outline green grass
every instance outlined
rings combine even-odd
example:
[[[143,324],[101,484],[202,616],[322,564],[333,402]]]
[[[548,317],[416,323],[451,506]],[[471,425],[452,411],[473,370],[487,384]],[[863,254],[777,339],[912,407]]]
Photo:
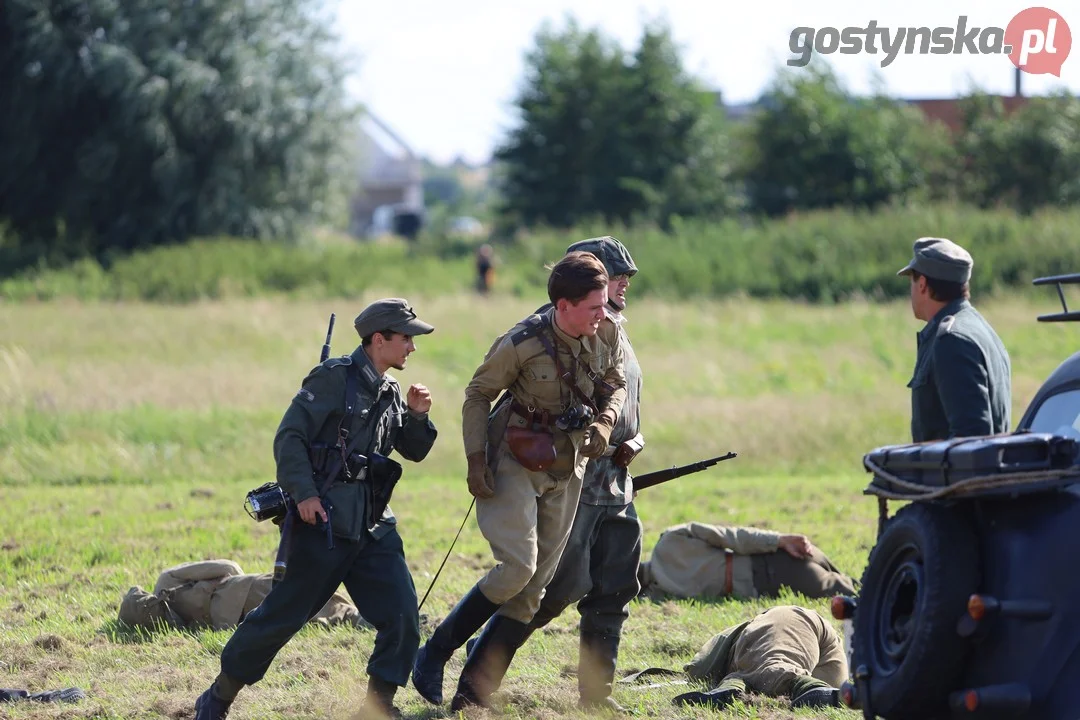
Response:
[[[370,291],[351,301],[238,300],[172,305],[53,302],[0,305],[0,490],[5,514],[0,529],[0,686],[39,690],[74,685],[87,689],[91,698],[75,706],[4,707],[9,718],[190,718],[193,700],[213,678],[228,632],[134,633],[114,622],[121,597],[132,584],[151,588],[160,570],[179,562],[220,557],[236,560],[248,572],[269,572],[277,540],[273,525],[255,523],[241,510],[245,492],[273,476],[270,441],[281,413],[317,357],[330,311],[339,314],[333,354],[349,353],[356,343],[350,320],[373,295]],[[868,480],[859,460],[873,446],[907,440],[908,390],[917,323],[904,303],[823,306],[739,299],[687,303],[650,299],[631,305],[628,329],[646,374],[643,401],[646,449],[634,464],[639,473],[733,450],[740,456],[711,470],[641,492],[637,502],[648,552],[665,526],[691,520],[805,532],[848,574],[861,575],[876,527],[876,502],[861,493]],[[429,294],[409,296],[420,315],[437,327],[397,376],[403,384],[422,381],[432,389],[439,440],[426,462],[408,467],[393,502],[419,594],[423,596],[468,507],[460,431],[461,390],[493,337],[539,304],[538,300]],[[349,717],[360,705],[373,633],[355,630],[307,628],[281,652],[263,683],[242,693],[230,718]],[[715,633],[769,605],[789,601],[827,611],[825,602],[787,596],[759,602],[634,601],[625,630],[619,673],[655,666],[679,668]],[[497,698],[503,706],[493,718],[573,718],[576,695],[576,611],[571,609],[523,648]],[[1054,311],[1054,301],[997,298],[987,303],[975,302],[1003,336],[1014,363],[1014,423],[1046,375],[1077,346],[1075,327],[1035,323],[1036,314]],[[471,518],[423,609],[426,633],[491,564],[490,551]],[[681,686],[642,689],[619,686],[616,699],[652,718],[710,717],[670,705]],[[791,717],[786,701],[757,699],[717,717]],[[410,686],[398,695],[409,718],[446,717],[422,701]],[[448,686],[462,666],[459,653],[448,668]],[[820,717],[855,717],[838,710]]]

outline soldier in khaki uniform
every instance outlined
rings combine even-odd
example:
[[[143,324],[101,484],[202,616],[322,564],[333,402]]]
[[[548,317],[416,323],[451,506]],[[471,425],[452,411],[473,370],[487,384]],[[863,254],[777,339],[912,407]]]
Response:
[[[246,574],[236,562],[221,559],[183,563],[162,571],[150,593],[137,586],[131,588],[122,600],[118,615],[119,620],[129,625],[151,629],[160,623],[173,628],[204,627],[219,630],[234,628],[266,598],[273,586],[273,574]],[[361,628],[371,628],[344,594],[337,590],[328,601],[309,621],[330,626],[343,624]]]
[[[586,462],[604,452],[626,397],[623,354],[616,326],[603,322],[609,278],[601,261],[587,252],[568,253],[552,270],[548,282],[549,309],[526,319],[496,340],[466,389],[462,413],[469,489],[476,499],[478,527],[490,544],[497,564],[466,594],[418,651],[412,677],[415,688],[429,702],[442,703],[443,668],[453,653],[491,618],[467,659],[451,706],[455,711],[470,705],[483,705],[502,680],[514,651],[524,642],[546,586],[553,575],[568,538],[578,502]],[[502,398],[492,412],[492,404],[502,392]]]
[[[853,580],[839,571],[824,554],[803,535],[787,534],[749,527],[729,527],[691,522],[668,528],[662,533],[647,562],[641,564],[641,583],[643,592],[650,595],[669,595],[683,598],[728,596],[745,599],[776,595],[785,586],[808,597],[819,598],[856,593]]]
[[[973,264],[970,254],[957,244],[942,238],[920,238],[913,245],[913,259],[897,274],[909,276],[912,312],[916,318],[927,323],[917,336],[917,355],[912,378],[907,385],[911,390],[911,428],[913,443],[1009,432],[1011,407],[1011,362],[1004,345],[989,323],[971,304],[969,285]]]
[[[673,702],[679,705],[705,705],[718,708],[743,699],[746,692],[751,691],[774,697],[791,697],[793,707],[839,706],[839,686],[849,677],[848,666],[841,638],[832,626],[817,612],[798,606],[777,606],[764,611],[751,620],[727,629],[712,638],[685,669],[690,678],[719,684],[709,691],[693,691],[674,697]]]
[[[432,400],[427,387],[414,383],[404,395],[395,379],[386,372],[392,367],[402,371],[415,347],[412,337],[432,332],[435,328],[419,319],[405,298],[388,298],[371,303],[353,322],[362,343],[349,355],[329,359],[311,370],[284,414],[274,439],[277,481],[295,504],[296,523],[291,535],[284,578],[240,624],[221,653],[221,671],[210,688],[197,699],[195,720],[217,720],[224,718],[241,688],[259,682],[282,647],[318,612],[343,582],[363,616],[378,630],[367,666],[368,684],[365,712],[368,717],[401,716],[392,701],[397,689],[406,684],[420,638],[417,596],[394,515],[388,504],[394,481],[392,451],[415,463],[424,459],[436,440],[436,430],[428,415]]]

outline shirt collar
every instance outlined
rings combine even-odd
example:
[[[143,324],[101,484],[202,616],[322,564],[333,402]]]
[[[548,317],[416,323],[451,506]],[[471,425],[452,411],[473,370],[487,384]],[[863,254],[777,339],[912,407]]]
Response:
[[[936,332],[937,328],[945,317],[956,314],[970,305],[970,302],[965,298],[959,298],[948,303],[940,309],[919,333],[919,339],[924,341]]]
[[[590,339],[587,335],[579,338],[573,338],[560,329],[555,320],[555,310],[553,306],[549,311],[550,321],[551,326],[557,338],[569,348],[574,356],[578,356],[582,351],[587,352],[592,352],[592,347]]]
[[[358,345],[350,357],[357,366],[361,380],[367,384],[369,388],[376,391],[380,390],[387,384],[388,380],[385,375],[380,376],[374,367],[373,363],[364,350],[362,345]]]

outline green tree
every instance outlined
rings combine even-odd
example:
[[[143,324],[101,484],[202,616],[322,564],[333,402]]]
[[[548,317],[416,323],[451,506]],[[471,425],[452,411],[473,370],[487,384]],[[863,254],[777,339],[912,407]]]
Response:
[[[983,207],[1007,205],[1027,214],[1045,205],[1065,206],[1080,202],[1080,99],[1065,93],[1030,99],[1011,114],[1006,113],[1001,99],[977,93],[965,98],[962,131],[958,143],[964,168],[961,193],[966,200]]]
[[[942,129],[931,126],[917,109],[894,101],[880,94],[867,98],[851,97],[828,66],[812,64],[806,68],[779,74],[760,102],[761,107],[745,129],[742,145],[741,174],[746,182],[749,204],[754,210],[775,216],[792,210],[832,207],[842,205],[871,208],[921,191],[931,184],[948,185],[951,146]]]
[[[596,30],[583,30],[571,18],[563,31],[543,27],[526,59],[526,78],[515,103],[521,117],[518,125],[496,151],[495,158],[500,165],[501,220],[506,224],[567,226],[597,217],[609,222],[648,218],[664,224],[675,214],[698,215],[722,213],[732,202],[723,166],[724,149],[716,103],[684,71],[667,27],[646,27],[636,52],[631,55]]]
[[[343,86],[347,65],[337,54],[321,0],[201,0],[8,0],[0,6],[0,138],[0,218],[7,221],[20,244],[4,258],[6,266],[41,258],[62,259],[85,253],[105,258],[112,252],[218,233],[263,237],[288,235],[309,219],[326,213],[349,133]]]

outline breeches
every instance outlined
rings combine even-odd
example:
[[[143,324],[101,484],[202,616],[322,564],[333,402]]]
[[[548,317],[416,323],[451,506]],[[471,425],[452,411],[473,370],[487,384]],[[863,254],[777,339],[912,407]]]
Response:
[[[642,527],[633,504],[622,506],[597,506],[581,503],[578,508],[569,537],[554,575],[546,589],[539,608],[531,624],[534,629],[542,627],[558,616],[571,604],[577,602],[581,617],[580,630],[584,633],[618,636],[629,613],[629,603],[640,591],[637,575],[641,554]]]
[[[826,598],[837,594],[854,595],[855,591],[853,580],[839,571],[818,548],[813,547],[809,559],[796,559],[783,550],[765,554],[752,555],[754,585],[760,594],[767,596],[777,596],[781,587],[785,586],[810,598]]]
[[[577,508],[581,489],[583,462],[567,477],[557,479],[546,472],[533,472],[525,469],[508,453],[502,453],[495,475],[495,497],[476,500],[477,524],[491,547],[497,565],[478,582],[478,587],[487,599],[502,606],[501,614],[527,624],[537,611],[544,589],[554,573],[568,538]]]

